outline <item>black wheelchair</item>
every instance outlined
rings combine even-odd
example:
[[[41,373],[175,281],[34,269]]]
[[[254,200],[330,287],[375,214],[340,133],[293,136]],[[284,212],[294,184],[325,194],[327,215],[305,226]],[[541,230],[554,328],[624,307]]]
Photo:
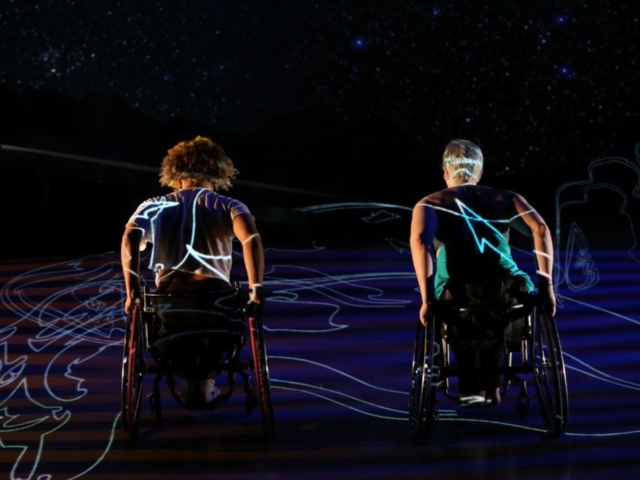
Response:
[[[499,389],[503,400],[512,383],[520,387],[516,400],[517,413],[522,418],[528,414],[530,405],[526,376],[532,375],[546,432],[550,438],[557,439],[564,431],[567,423],[569,411],[567,382],[561,345],[554,317],[547,314],[531,293],[508,305],[492,302],[488,304],[446,302],[442,301],[430,304],[427,327],[418,322],[413,355],[409,410],[409,417],[414,441],[418,444],[425,444],[439,416],[436,394],[438,387],[442,387],[447,398],[453,401],[459,401],[459,393],[454,393],[450,380],[461,375],[458,367],[451,359],[451,345],[460,329],[460,323],[470,315],[478,317],[489,315],[502,319],[503,357],[502,366],[489,369],[478,367],[475,373],[500,375]]]
[[[264,440],[268,446],[274,427],[274,419],[266,347],[263,333],[262,312],[258,306],[247,302],[247,295],[237,286],[231,291],[199,293],[149,293],[145,286],[141,304],[136,304],[127,319],[122,367],[121,394],[122,428],[134,442],[138,434],[145,373],[155,374],[152,393],[148,397],[151,411],[159,421],[162,417],[160,382],[164,378],[174,399],[186,408],[196,410],[214,409],[233,395],[237,375],[243,380],[246,413],[250,414],[259,406]],[[223,373],[227,374],[226,390],[209,401],[203,396],[184,393],[186,385],[198,385]],[[243,358],[241,353],[248,340],[251,347],[251,358]],[[184,389],[177,392],[176,378]]]

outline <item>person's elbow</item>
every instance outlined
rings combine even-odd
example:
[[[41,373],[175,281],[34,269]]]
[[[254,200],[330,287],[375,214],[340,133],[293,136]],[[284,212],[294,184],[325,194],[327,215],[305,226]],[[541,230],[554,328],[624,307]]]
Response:
[[[424,235],[416,234],[410,236],[410,247],[413,252],[426,250],[428,245]]]
[[[240,240],[242,244],[244,250],[253,250],[257,249],[262,250],[262,242],[260,234],[257,231],[257,230],[247,235],[244,239]]]
[[[549,228],[543,220],[542,222],[537,222],[531,229],[532,237],[540,239],[545,240],[550,238],[550,232]]]
[[[256,230],[241,240],[243,254],[244,256],[251,259],[254,263],[262,263],[262,259],[264,254],[262,240],[260,235]]]

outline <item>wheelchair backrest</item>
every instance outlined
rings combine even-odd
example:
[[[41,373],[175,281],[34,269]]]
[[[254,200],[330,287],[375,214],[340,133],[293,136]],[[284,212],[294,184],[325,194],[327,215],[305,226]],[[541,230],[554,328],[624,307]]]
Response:
[[[145,294],[144,299],[144,311],[149,312],[154,312],[167,331],[174,332],[211,328],[225,328],[231,324],[244,322],[244,310],[246,303],[245,295],[237,289],[228,291],[199,293],[161,293]]]

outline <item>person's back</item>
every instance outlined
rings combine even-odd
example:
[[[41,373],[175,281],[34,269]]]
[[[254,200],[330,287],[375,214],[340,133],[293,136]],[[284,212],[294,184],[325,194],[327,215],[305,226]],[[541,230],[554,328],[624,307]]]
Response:
[[[525,280],[530,291],[534,288],[527,275],[522,272],[512,258],[509,243],[509,232],[513,220],[518,217],[514,204],[514,196],[513,192],[468,183],[464,183],[435,193],[426,197],[424,201],[433,207],[437,220],[434,243],[437,266],[434,280],[436,297],[440,298],[446,287],[458,286],[487,279],[495,279],[519,276]]]
[[[199,288],[195,282],[179,289],[175,287],[195,278],[206,277],[207,283],[215,288],[230,288],[229,280],[232,263],[232,241],[235,236],[233,228],[233,220],[237,215],[250,213],[240,201],[219,194],[205,188],[195,187],[181,189],[165,195],[147,200],[139,207],[129,221],[144,231],[141,241],[151,243],[153,247],[149,262],[149,268],[157,272],[157,286],[162,290],[188,289]]]
[[[171,187],[174,192],[147,200],[138,207],[127,223],[122,239],[121,256],[126,287],[125,312],[129,312],[134,302],[140,298],[140,249],[151,243],[152,249],[149,267],[156,273],[156,285],[160,291],[213,290],[230,287],[230,273],[232,261],[232,241],[235,236],[241,243],[251,300],[256,303],[262,302],[262,281],[264,266],[262,242],[253,217],[246,206],[239,201],[217,193],[231,187],[231,181],[238,172],[221,147],[204,136],[181,142],[169,150],[162,163],[160,178],[161,185]]]

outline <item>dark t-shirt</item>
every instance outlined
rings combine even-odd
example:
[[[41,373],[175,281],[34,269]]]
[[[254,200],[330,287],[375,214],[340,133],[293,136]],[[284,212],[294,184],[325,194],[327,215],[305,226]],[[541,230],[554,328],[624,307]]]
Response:
[[[515,209],[511,192],[470,184],[466,184],[447,189],[429,197],[429,204],[435,211],[438,221],[434,245],[436,250],[437,264],[435,279],[435,296],[439,299],[447,286],[518,276],[525,278],[528,290],[532,291],[534,286],[527,274],[520,270],[512,257],[508,242],[510,223],[518,214]]]

